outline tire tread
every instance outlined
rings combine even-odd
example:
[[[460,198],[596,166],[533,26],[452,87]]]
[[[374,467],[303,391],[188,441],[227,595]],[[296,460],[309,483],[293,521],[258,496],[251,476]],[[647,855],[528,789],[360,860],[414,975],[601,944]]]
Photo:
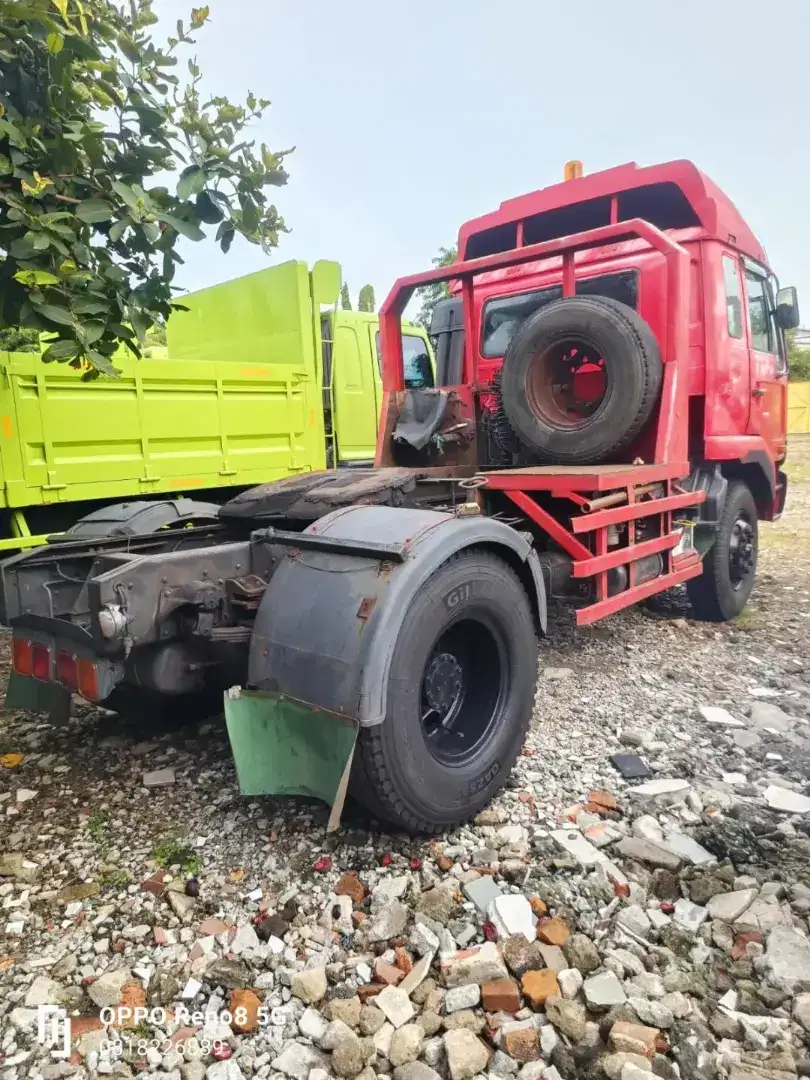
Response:
[[[396,792],[394,781],[386,761],[382,743],[382,724],[360,730],[355,753],[356,775],[353,775],[351,789],[353,796],[382,821],[396,825],[411,833],[435,834],[442,831],[446,826],[428,820],[413,813]],[[518,588],[525,594],[525,590],[517,575],[507,563],[496,555],[477,548],[469,548],[452,556],[442,567],[473,557],[477,560],[486,559],[509,573]],[[523,744],[532,719],[530,712],[523,724],[520,741],[516,743],[517,749],[502,771],[504,780],[508,777]],[[484,804],[492,797],[490,792]],[[471,808],[471,815],[478,810]]]

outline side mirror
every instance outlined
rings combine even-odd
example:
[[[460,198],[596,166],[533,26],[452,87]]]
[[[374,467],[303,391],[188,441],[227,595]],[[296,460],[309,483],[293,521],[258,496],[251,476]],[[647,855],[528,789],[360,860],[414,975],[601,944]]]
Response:
[[[775,320],[778,326],[784,330],[796,329],[800,324],[800,320],[797,291],[795,287],[786,287],[778,290],[776,297]]]

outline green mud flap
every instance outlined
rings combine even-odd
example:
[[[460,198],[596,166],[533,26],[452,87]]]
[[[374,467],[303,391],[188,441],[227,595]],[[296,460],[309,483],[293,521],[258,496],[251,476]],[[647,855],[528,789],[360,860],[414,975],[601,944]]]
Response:
[[[241,792],[246,795],[301,795],[319,798],[332,807],[326,832],[337,830],[345,800],[358,729],[357,721],[344,715],[317,708],[305,702],[274,692],[245,690],[237,685],[224,694],[224,708],[228,732]]]
[[[54,719],[69,713],[71,695],[69,691],[57,683],[47,683],[37,679],[19,674],[12,670],[9,676],[5,699],[5,709],[20,709],[40,713],[46,713]]]

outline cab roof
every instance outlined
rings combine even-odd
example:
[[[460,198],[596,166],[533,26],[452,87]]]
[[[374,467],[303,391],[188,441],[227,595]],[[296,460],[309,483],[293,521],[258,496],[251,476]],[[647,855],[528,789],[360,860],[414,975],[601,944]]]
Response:
[[[765,251],[732,202],[719,187],[690,161],[678,160],[641,168],[634,162],[560,183],[502,202],[498,210],[464,223],[459,231],[458,246],[460,259],[472,259],[518,247],[518,225],[522,225],[522,244],[538,243],[605,225],[611,221],[611,202],[616,196],[619,221],[640,217],[663,229],[700,228],[707,235],[732,245],[756,261],[768,265]]]

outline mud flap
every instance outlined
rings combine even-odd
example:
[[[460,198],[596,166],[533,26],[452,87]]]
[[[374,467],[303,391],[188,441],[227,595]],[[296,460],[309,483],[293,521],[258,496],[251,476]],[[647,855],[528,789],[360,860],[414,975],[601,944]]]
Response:
[[[46,682],[20,674],[12,670],[9,676],[5,699],[5,709],[20,709],[40,713],[46,713],[52,717],[57,718],[69,712],[71,695],[69,691],[59,684]]]
[[[332,807],[326,831],[335,831],[338,827],[346,795],[358,730],[358,721],[344,715],[319,708],[277,692],[246,690],[236,686],[224,694],[224,708],[228,733],[241,791],[243,795],[301,795],[319,798]]]

